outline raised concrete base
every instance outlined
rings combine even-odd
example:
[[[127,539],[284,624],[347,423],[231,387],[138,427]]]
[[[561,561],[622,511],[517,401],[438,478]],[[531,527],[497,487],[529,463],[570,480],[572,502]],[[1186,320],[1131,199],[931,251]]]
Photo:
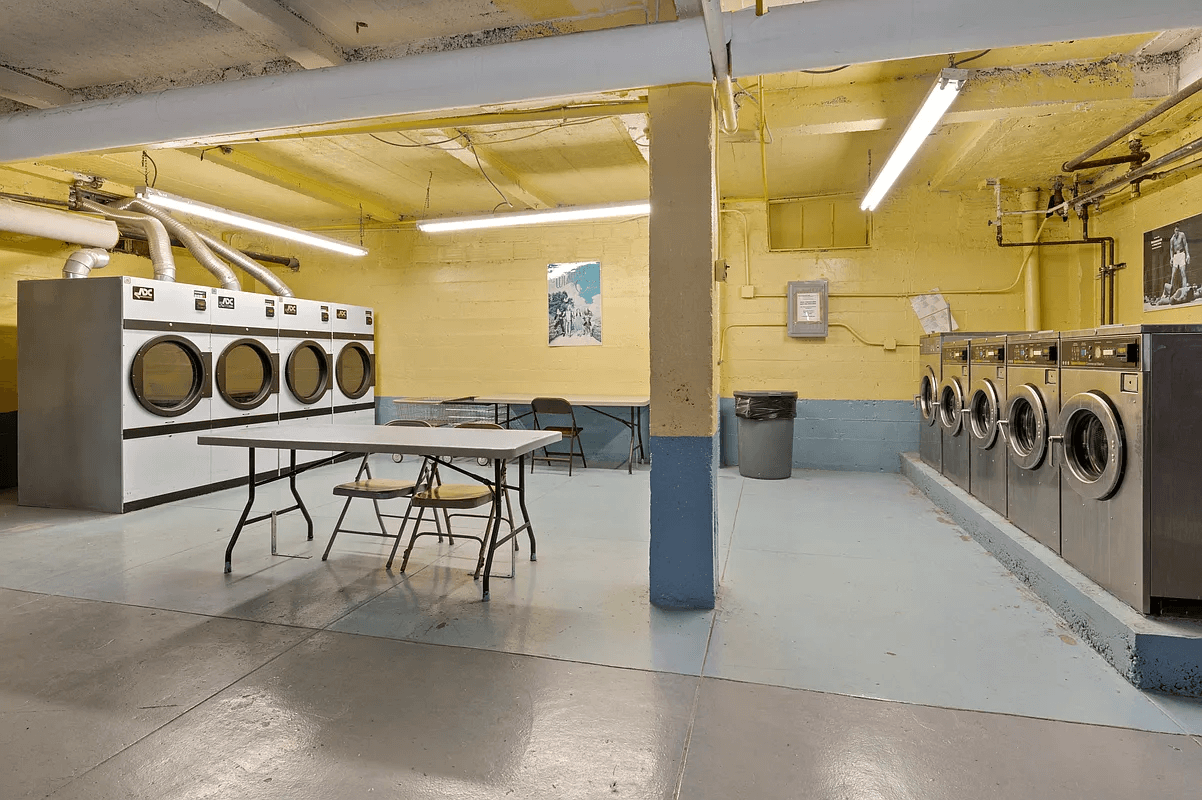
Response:
[[[916,452],[901,455],[901,472],[1024,583],[1040,596],[1080,638],[1087,642],[1135,687],[1194,697],[1202,696],[1202,622],[1143,616],[1092,582],[1052,551],[1029,536],[921,461]]]

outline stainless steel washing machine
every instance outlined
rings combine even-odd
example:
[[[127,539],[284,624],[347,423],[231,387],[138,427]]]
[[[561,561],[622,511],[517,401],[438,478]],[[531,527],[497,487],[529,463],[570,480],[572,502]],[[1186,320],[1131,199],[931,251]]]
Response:
[[[1045,331],[1007,336],[1007,401],[1002,422],[1009,456],[1007,467],[1008,517],[1018,528],[1058,553],[1061,549],[1060,516],[1060,496],[1061,484],[1058,467],[1050,456],[1049,440],[1060,411],[1059,333]]]
[[[966,405],[966,424],[971,443],[969,450],[969,487],[972,494],[988,506],[1004,516],[1007,512],[1007,454],[999,423],[1007,400],[1006,361],[1006,336],[974,337],[970,338],[969,373],[970,387]]]
[[[939,391],[942,373],[941,354],[942,334],[934,334],[921,337],[919,347],[920,378],[915,403],[920,415],[920,432],[919,453],[922,461],[936,470],[942,470],[942,435],[939,423]]]
[[[1202,527],[1196,510],[1202,459],[1202,326],[1113,326],[1062,334],[1060,353],[1062,406],[1054,438],[1063,451],[1061,471],[1062,555],[1066,560],[1122,600],[1144,613],[1155,612],[1164,600],[1202,600]]]
[[[939,420],[941,431],[942,463],[942,474],[967,491],[970,487],[970,437],[964,419],[969,386],[969,355],[970,339],[963,337],[944,337],[941,348],[941,359],[942,369],[939,396]]]

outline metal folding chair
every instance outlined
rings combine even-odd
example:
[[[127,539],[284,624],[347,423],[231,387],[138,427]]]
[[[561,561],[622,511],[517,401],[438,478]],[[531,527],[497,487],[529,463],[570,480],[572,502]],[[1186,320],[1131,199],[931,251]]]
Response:
[[[584,429],[578,426],[574,413],[574,409],[570,402],[561,398],[533,398],[531,405],[534,427],[541,430],[558,432],[569,444],[569,453],[550,451],[544,447],[542,456],[531,455],[531,472],[533,472],[535,461],[540,460],[548,462],[567,462],[569,466],[569,476],[571,476],[575,455],[579,455],[583,466],[587,469],[587,464],[580,441],[580,435]],[[570,419],[571,425],[545,425],[540,422],[540,414],[544,417],[566,417]]]

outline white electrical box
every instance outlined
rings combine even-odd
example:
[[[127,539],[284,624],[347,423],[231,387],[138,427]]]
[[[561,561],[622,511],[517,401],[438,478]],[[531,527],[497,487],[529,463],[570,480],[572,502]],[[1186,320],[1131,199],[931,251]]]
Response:
[[[788,336],[796,338],[825,338],[828,334],[828,283],[825,279],[814,281],[794,281],[788,283]]]

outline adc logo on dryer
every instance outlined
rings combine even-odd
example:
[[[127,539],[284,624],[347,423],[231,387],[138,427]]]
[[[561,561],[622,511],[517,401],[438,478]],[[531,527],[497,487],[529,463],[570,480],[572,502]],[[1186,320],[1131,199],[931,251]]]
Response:
[[[154,288],[150,287],[136,286],[136,285],[132,287],[132,296],[134,300],[150,301],[154,301]]]
[[[235,298],[232,296],[222,296],[218,295],[218,307],[222,309],[235,309]]]

